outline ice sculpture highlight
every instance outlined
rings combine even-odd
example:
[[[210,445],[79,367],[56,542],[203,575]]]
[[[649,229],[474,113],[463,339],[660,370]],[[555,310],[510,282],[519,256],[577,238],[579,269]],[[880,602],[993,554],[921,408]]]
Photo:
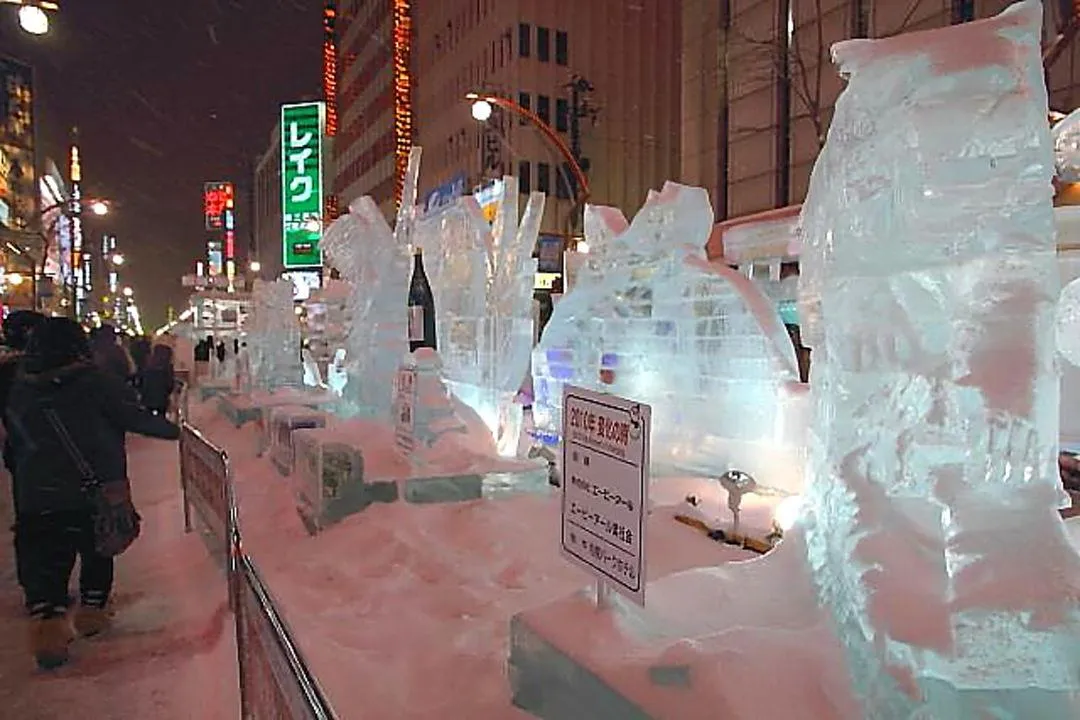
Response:
[[[443,378],[450,391],[462,402],[475,410],[489,427],[501,455],[516,456],[522,423],[522,407],[513,401],[528,371],[533,338],[532,298],[537,263],[532,257],[543,217],[545,196],[537,191],[531,194],[519,224],[518,217],[518,187],[516,178],[506,177],[503,182],[503,193],[493,227],[483,217],[475,199],[469,196],[417,223],[414,241],[424,249],[426,267],[439,313],[437,328]]]
[[[628,228],[621,214],[609,208],[587,207],[585,225],[590,251],[574,287],[556,307],[533,358],[535,423],[545,439],[556,440],[560,429],[562,387],[568,383],[649,403],[653,410],[653,472],[716,476],[734,468],[752,473],[762,485],[790,492],[800,492],[803,432],[793,408],[800,402],[798,368],[793,348],[774,306],[751,281],[726,266],[706,263],[703,249],[713,225],[713,213],[705,190],[668,182],[660,193],[653,193]]]
[[[358,415],[390,420],[394,379],[401,360],[407,352],[406,312],[409,264],[406,238],[411,230],[413,207],[403,201],[398,215],[397,236],[390,229],[374,201],[367,195],[350,203],[349,211],[331,224],[324,237],[322,246],[328,261],[352,287],[347,308],[349,323],[346,335],[344,361],[347,380],[343,387],[336,379],[342,398],[341,414],[346,417]],[[406,184],[414,196],[420,149],[415,147]]]
[[[250,371],[251,381],[256,387],[272,391],[279,388],[300,386],[302,379],[301,354],[301,333],[294,310],[292,285],[287,279],[270,282],[256,280],[253,286],[251,327],[248,333]]]
[[[1054,321],[1058,279],[1051,200],[1052,156],[1040,51],[1041,5],[1028,0],[989,20],[880,40],[854,40],[833,47],[834,58],[849,82],[840,99],[804,205],[800,314],[804,340],[813,350],[812,482],[804,504],[805,542],[820,601],[831,612],[868,718],[1080,718],[1080,559],[1070,546],[1057,511],[1058,378],[1054,366]]]

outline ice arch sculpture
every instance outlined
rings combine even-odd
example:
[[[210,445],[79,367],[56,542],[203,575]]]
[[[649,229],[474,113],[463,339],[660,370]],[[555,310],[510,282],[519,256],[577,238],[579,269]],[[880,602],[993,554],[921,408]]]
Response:
[[[1041,5],[1028,0],[989,20],[881,40],[855,40],[835,45],[832,54],[849,81],[837,104],[825,147],[814,169],[801,221],[803,236],[801,306],[804,342],[813,348],[811,474],[803,529],[820,601],[833,618],[868,718],[1080,718],[1080,560],[1070,546],[1058,513],[1060,487],[1055,463],[1058,423],[1058,380],[1054,364],[1054,319],[1058,282],[1050,185],[1053,165],[1040,53]]]
[[[346,383],[341,390],[343,416],[360,415],[390,420],[395,375],[407,350],[406,311],[409,274],[407,244],[412,227],[416,183],[421,149],[412,148],[406,176],[406,192],[399,210],[396,233],[392,231],[372,198],[364,196],[352,201],[348,212],[332,222],[323,239],[322,247],[330,263],[352,287],[346,313],[349,319],[345,342]]]
[[[719,474],[734,467],[753,473],[760,483],[798,492],[801,482],[800,463],[802,440],[790,406],[798,402],[788,391],[798,385],[798,369],[792,345],[771,302],[748,279],[725,266],[706,263],[703,250],[714,220],[706,191],[668,182],[660,193],[652,193],[629,227],[615,210],[591,207],[586,212],[586,231],[591,253],[572,290],[557,305],[533,358],[536,425],[545,438],[557,442],[560,427],[562,387],[567,383],[616,394],[653,405],[652,462],[656,471]]]
[[[252,383],[257,387],[269,390],[285,387],[299,386],[302,380],[301,357],[301,335],[293,304],[293,286],[288,280],[279,280],[271,282],[256,280],[253,286],[251,327],[248,333],[249,353]]]
[[[435,298],[438,340],[443,378],[448,388],[460,401],[474,409],[491,431],[500,454],[515,456],[521,432],[522,408],[513,401],[528,371],[533,342],[532,300],[537,262],[532,257],[543,216],[545,194],[532,192],[519,224],[517,179],[506,176],[494,226],[485,220],[475,199],[469,196],[417,223],[413,241],[423,248],[426,268]]]

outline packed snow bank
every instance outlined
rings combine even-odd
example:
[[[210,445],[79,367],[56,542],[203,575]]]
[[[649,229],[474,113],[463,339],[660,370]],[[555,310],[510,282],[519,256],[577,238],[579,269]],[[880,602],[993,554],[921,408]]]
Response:
[[[184,535],[175,444],[135,438],[129,445],[130,469],[136,503],[144,519],[142,537],[117,562],[114,627],[105,637],[74,643],[72,664],[51,674],[37,671],[25,642],[26,626],[13,568],[14,563],[8,536],[0,544],[0,636],[7,640],[0,645],[0,716],[25,720],[47,720],[75,715],[96,720],[152,719],[156,720],[233,719],[239,715],[239,705],[233,624],[227,608],[224,573],[211,561],[197,534]],[[10,523],[8,479],[5,475],[1,489],[4,528]]]
[[[510,619],[517,613],[588,586],[591,579],[559,556],[558,500],[555,496],[522,495],[450,504],[375,504],[311,539],[297,516],[289,482],[282,480],[266,461],[254,457],[249,429],[237,430],[204,407],[193,414],[206,433],[229,451],[234,467],[245,548],[258,564],[316,676],[341,718],[517,718],[526,716],[512,707],[506,676]],[[675,522],[670,511],[660,509],[650,516],[650,576],[654,578],[687,568],[722,564],[749,556],[743,551],[720,545]]]

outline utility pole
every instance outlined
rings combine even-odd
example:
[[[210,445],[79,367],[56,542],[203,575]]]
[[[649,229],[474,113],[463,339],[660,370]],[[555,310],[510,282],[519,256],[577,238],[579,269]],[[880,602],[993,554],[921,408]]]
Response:
[[[570,147],[571,155],[585,174],[589,172],[591,164],[588,158],[583,157],[581,145],[581,120],[587,118],[594,122],[599,111],[590,101],[590,95],[595,89],[592,83],[583,77],[575,74],[565,88],[570,91],[569,127],[570,133]],[[572,197],[579,197],[580,190],[573,181],[566,166],[559,169]],[[580,231],[582,227],[578,220],[583,209],[576,206],[571,211],[568,223],[570,231]]]

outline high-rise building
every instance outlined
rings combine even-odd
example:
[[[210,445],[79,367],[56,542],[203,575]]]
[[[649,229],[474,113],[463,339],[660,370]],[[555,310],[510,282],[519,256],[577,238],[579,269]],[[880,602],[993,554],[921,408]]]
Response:
[[[473,119],[466,94],[476,92],[504,97],[530,110],[551,126],[587,171],[591,202],[619,207],[629,216],[641,206],[648,190],[677,177],[679,161],[679,3],[671,0],[557,0],[414,0],[417,141],[424,149],[421,176],[421,193],[464,177],[474,187],[507,174],[517,176],[522,194],[536,189],[549,194],[543,229],[547,233],[565,233],[574,215],[576,185],[555,145],[528,122],[497,108],[485,124]]]
[[[833,107],[843,85],[830,58],[830,45],[851,37],[879,37],[960,23],[997,14],[1013,0],[913,0],[904,3],[881,0],[748,0],[682,0],[682,136],[681,179],[710,189],[717,218],[721,220],[800,203],[806,193],[810,174],[826,135]],[[1051,108],[1067,112],[1076,106],[1080,81],[1080,51],[1074,43],[1047,69]],[[1045,3],[1046,38],[1057,36],[1062,12],[1072,11],[1072,3]]]
[[[414,38],[411,28],[413,13],[411,0],[339,0],[336,17],[337,55],[337,123],[333,154],[335,173],[333,189],[343,211],[349,202],[362,195],[371,195],[388,216],[394,215],[396,200],[400,192],[400,181],[409,149],[413,142],[411,96],[412,88],[410,55]]]
[[[260,275],[266,278],[276,278],[283,270],[282,248],[281,157],[280,124],[275,124],[271,132],[267,149],[256,161],[254,176],[254,205],[253,210],[254,240],[254,253],[252,258],[260,263]]]

